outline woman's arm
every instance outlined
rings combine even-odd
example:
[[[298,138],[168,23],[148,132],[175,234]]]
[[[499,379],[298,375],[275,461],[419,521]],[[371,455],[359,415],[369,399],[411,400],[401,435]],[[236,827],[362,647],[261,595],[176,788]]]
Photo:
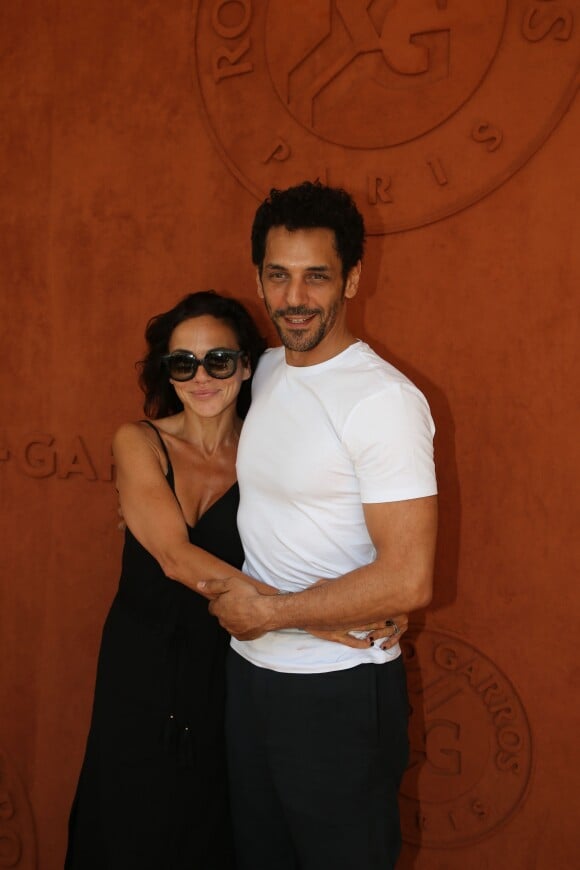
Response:
[[[275,589],[244,574],[227,563],[189,542],[186,524],[178,503],[166,480],[159,446],[143,424],[127,423],[120,427],[113,439],[113,450],[117,471],[117,485],[122,514],[129,529],[146,550],[156,559],[167,576],[197,591],[196,583],[201,580],[238,577],[248,581],[263,594],[277,594]]]

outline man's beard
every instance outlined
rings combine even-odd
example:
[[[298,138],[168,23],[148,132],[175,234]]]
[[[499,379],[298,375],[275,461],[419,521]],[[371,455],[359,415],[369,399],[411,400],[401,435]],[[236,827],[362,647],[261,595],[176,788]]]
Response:
[[[304,306],[300,306],[273,311],[269,310],[270,316],[282,343],[289,350],[300,352],[310,351],[317,347],[332,327],[335,321],[339,303],[335,303],[329,311],[327,316],[319,309],[308,309]],[[285,330],[280,321],[284,316],[307,317],[319,314],[319,321],[317,329],[312,333],[309,327],[303,330],[297,329]]]

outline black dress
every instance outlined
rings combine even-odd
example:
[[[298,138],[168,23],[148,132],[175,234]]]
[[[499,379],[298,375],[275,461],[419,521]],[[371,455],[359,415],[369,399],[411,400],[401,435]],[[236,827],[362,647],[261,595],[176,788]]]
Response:
[[[224,870],[234,868],[227,790],[223,721],[225,658],[229,637],[208,612],[206,599],[165,576],[158,563],[126,530],[120,585],[104,626],[98,666],[93,713],[85,757],[69,823],[69,840],[65,870]],[[239,568],[244,555],[235,525],[239,494],[236,483],[189,529],[189,541]],[[162,441],[168,464],[167,481],[174,492],[174,472]]]

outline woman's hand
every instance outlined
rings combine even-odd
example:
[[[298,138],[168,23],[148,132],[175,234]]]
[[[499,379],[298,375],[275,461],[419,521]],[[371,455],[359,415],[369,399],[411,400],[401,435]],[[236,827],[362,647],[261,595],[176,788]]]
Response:
[[[322,639],[342,644],[352,648],[361,649],[367,649],[380,641],[380,648],[385,651],[397,645],[402,635],[408,628],[408,614],[399,614],[385,620],[361,627],[349,629],[325,630],[319,630],[305,629],[311,634]],[[354,635],[353,632],[365,633],[364,637]]]
[[[373,629],[369,636],[374,642],[381,640],[380,646],[384,651],[392,648],[398,644],[402,635],[407,631],[409,623],[408,614],[397,614],[386,619],[379,629]]]

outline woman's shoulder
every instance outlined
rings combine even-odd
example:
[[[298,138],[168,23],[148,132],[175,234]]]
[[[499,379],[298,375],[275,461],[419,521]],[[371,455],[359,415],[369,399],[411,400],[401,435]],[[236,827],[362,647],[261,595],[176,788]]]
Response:
[[[156,424],[151,424],[147,421],[141,420],[139,421],[130,421],[122,423],[117,429],[113,437],[113,445],[135,444],[135,443],[148,441],[157,438],[153,427]]]
[[[163,446],[163,437],[173,435],[173,426],[169,422],[173,418],[165,418],[153,421],[143,420],[126,422],[120,425],[114,434],[112,443],[114,456],[118,459],[123,457],[152,451],[159,456],[160,452],[164,453]]]
[[[176,436],[180,429],[180,420],[182,413],[181,413],[152,421],[147,419],[126,422],[120,425],[115,434],[114,438],[118,437],[122,440],[144,440],[159,442],[159,436]]]
[[[113,437],[112,448],[118,476],[122,474],[145,479],[151,474],[156,474],[155,469],[160,468],[163,475],[167,475],[170,464],[167,448],[163,436],[163,431],[156,420],[153,425],[148,425],[146,421],[134,421],[121,424]]]

